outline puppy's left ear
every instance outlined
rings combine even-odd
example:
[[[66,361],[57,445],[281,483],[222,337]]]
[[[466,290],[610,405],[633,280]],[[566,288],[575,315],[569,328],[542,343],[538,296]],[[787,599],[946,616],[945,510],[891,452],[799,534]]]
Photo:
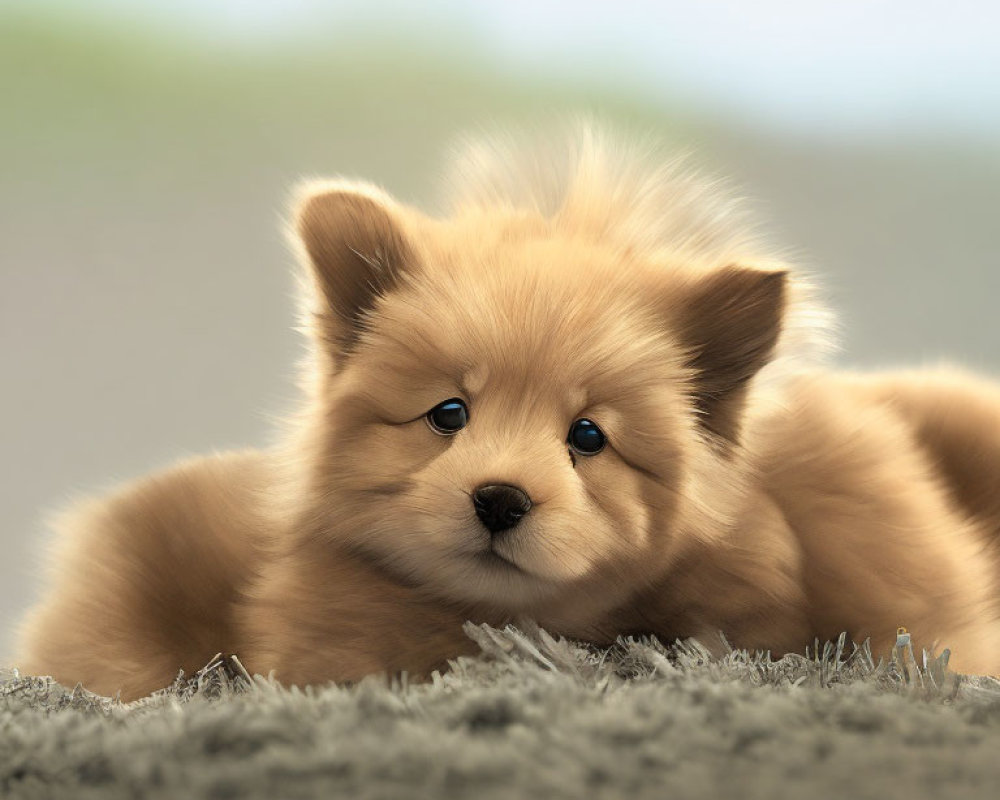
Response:
[[[323,302],[319,322],[323,339],[336,351],[333,355],[339,357],[347,353],[357,341],[379,297],[396,288],[403,272],[413,266],[415,259],[414,251],[403,229],[402,215],[397,205],[386,193],[369,184],[335,181],[307,184],[300,191],[293,218],[294,232],[304,248],[309,267]]]
[[[729,266],[702,276],[680,293],[675,311],[680,339],[688,355],[688,364],[695,372],[693,398],[702,425],[717,436],[734,443],[738,441],[740,424],[748,382],[772,359],[782,328],[787,292],[787,271]]]

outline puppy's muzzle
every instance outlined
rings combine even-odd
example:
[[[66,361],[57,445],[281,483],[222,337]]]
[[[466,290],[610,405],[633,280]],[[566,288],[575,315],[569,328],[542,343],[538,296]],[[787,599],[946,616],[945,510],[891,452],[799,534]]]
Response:
[[[477,515],[487,529],[493,534],[515,527],[519,522],[531,509],[532,503],[527,493],[515,486],[503,484],[479,486],[472,494],[473,504]]]

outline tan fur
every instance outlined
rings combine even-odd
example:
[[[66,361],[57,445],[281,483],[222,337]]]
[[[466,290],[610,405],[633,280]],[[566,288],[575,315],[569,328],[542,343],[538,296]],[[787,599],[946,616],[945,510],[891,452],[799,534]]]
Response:
[[[547,150],[473,143],[456,163],[458,189],[449,216],[433,220],[369,185],[340,181],[309,184],[298,198],[292,234],[306,265],[302,308],[312,347],[304,378],[305,401],[280,448],[191,461],[86,506],[62,522],[50,592],[23,625],[19,666],[106,693],[137,697],[197,668],[219,649],[239,653],[251,669],[293,684],[354,680],[382,670],[425,676],[472,647],[460,630],[464,619],[497,623],[531,617],[555,632],[606,642],[625,632],[713,639],[720,628],[737,645],[786,652],[845,630],[885,651],[900,624],[912,630],[918,646],[948,646],[959,669],[1000,672],[997,541],[1000,531],[1000,388],[953,371],[862,376],[824,371],[812,356],[826,343],[827,316],[803,275],[758,240],[736,207],[709,184],[675,166],[659,167],[587,129],[566,148]],[[469,500],[477,486],[500,483],[520,486],[534,504],[520,524],[492,540]],[[424,421],[428,409],[454,396],[468,403],[469,424],[452,437],[436,434]],[[569,454],[569,425],[580,416],[596,421],[607,434],[609,445],[597,455]]]

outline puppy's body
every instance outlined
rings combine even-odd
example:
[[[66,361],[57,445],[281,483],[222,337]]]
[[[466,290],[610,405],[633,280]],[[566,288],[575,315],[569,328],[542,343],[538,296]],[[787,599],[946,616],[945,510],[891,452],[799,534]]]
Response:
[[[512,159],[474,150],[473,192],[460,194],[451,218],[432,221],[369,187],[339,183],[315,187],[300,205],[295,228],[311,275],[307,312],[314,343],[303,413],[282,448],[193,461],[93,505],[65,521],[52,591],[24,625],[21,668],[135,698],[197,668],[218,650],[238,652],[252,669],[295,684],[354,679],[380,670],[425,675],[470,648],[461,623],[533,618],[552,631],[605,643],[623,632],[713,638],[720,628],[736,645],[785,652],[845,630],[885,650],[899,625],[908,626],[920,646],[950,646],[959,669],[985,673],[1000,668],[997,541],[1000,525],[1000,389],[957,373],[856,376],[821,372],[794,358],[823,318],[799,276],[786,272],[699,181],[613,159],[608,149],[586,136],[550,204],[531,167],[502,172]],[[522,504],[484,507],[487,490]]]
[[[827,640],[846,630],[857,642],[870,637],[876,653],[887,653],[898,625],[905,625],[922,646],[951,647],[956,667],[971,672],[995,672],[1000,661],[1000,627],[997,623],[999,518],[994,495],[973,493],[976,478],[981,488],[1000,472],[1000,438],[988,433],[972,445],[973,431],[998,431],[1000,408],[995,387],[951,371],[934,373],[860,376],[816,373],[793,381],[784,402],[753,418],[747,433],[757,450],[755,479],[740,518],[723,541],[691,551],[689,572],[680,564],[673,591],[657,590],[636,605],[658,607],[659,619],[687,620],[678,632],[705,636],[711,630],[725,630],[741,646],[783,651],[799,649],[814,636]],[[975,478],[948,468],[945,452],[962,452],[968,469],[975,462]]]

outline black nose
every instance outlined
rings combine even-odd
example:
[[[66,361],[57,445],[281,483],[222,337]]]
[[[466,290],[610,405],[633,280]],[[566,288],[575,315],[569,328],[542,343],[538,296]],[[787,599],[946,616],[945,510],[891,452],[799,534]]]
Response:
[[[477,515],[484,525],[492,534],[512,528],[528,513],[532,505],[530,498],[524,491],[515,486],[500,484],[480,486],[473,493],[473,502]]]

